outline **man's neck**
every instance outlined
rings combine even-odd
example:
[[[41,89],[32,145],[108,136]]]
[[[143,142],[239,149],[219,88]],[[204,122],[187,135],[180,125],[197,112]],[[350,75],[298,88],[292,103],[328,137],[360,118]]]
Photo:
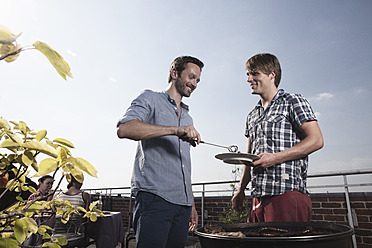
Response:
[[[271,102],[277,93],[278,91],[278,89],[276,88],[266,93],[260,95],[262,107],[265,109],[267,108],[267,107]]]
[[[177,91],[173,85],[172,82],[166,90],[165,90],[176,103],[176,104],[179,109],[181,104],[182,98],[182,97]]]

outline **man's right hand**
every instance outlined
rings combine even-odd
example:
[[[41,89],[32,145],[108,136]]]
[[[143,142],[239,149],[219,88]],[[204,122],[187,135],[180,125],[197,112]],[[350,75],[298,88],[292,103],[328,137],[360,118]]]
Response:
[[[243,203],[245,199],[245,195],[244,190],[242,191],[238,190],[234,196],[233,195],[232,201],[232,205],[235,210],[239,212],[240,212],[244,210]]]
[[[201,138],[200,134],[197,131],[192,124],[188,126],[181,126],[177,127],[176,131],[176,135],[181,139],[188,142],[193,146],[194,146],[195,148],[196,144],[200,144]]]

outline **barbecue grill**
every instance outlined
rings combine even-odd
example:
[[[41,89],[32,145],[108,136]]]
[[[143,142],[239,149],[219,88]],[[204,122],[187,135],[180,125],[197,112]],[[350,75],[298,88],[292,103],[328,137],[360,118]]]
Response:
[[[275,223],[262,222],[258,223],[221,224],[220,226],[227,232],[241,232],[247,236],[245,237],[238,237],[217,235],[208,233],[204,231],[204,227],[199,228],[194,232],[199,238],[202,248],[246,248],[250,247],[261,248],[290,248],[294,247],[309,248],[328,248],[332,247],[343,248],[352,248],[352,241],[351,237],[354,233],[354,231],[351,227],[343,225],[327,222],[287,222]],[[276,230],[275,229],[289,231],[284,233],[280,231],[276,233],[271,232],[270,235],[262,236],[258,235],[262,229]],[[310,228],[311,232],[308,231]]]

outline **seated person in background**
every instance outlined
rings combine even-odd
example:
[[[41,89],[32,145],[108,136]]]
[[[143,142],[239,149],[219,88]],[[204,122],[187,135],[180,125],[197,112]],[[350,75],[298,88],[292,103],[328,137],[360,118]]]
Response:
[[[78,182],[71,174],[71,179],[67,187],[67,191],[62,192],[55,196],[55,199],[62,200],[66,200],[70,202],[73,207],[82,207],[89,211],[89,207],[91,200],[89,193],[81,191],[82,183]],[[58,215],[56,216],[55,233],[84,233],[85,229],[84,225],[85,223],[81,215],[74,214],[69,217],[69,221],[66,224],[62,223],[61,218],[65,218]]]
[[[42,197],[38,200],[47,200],[45,201],[51,200],[53,196],[52,192],[53,192],[52,188],[54,180],[52,176],[48,175],[46,175],[41,177],[40,177],[38,181],[39,183],[38,193],[35,193],[29,196],[28,200],[30,201],[35,199],[39,197]]]
[[[91,202],[91,199],[89,193],[81,191],[82,183],[78,182],[73,176],[71,176],[71,180],[68,185],[67,188],[68,190],[57,195],[56,198],[62,200],[68,200],[74,207],[78,207],[79,206],[84,208],[89,211],[89,206]]]
[[[52,200],[53,196],[53,192],[52,188],[54,180],[52,176],[48,175],[43,175],[45,176],[40,177],[38,181],[39,182],[38,193],[34,193],[29,196],[28,201],[32,201],[36,199],[39,201],[47,201]],[[52,227],[55,225],[55,220],[54,215],[48,214],[50,215],[43,215],[48,211],[42,211],[38,214],[34,214],[33,218],[34,218],[38,225],[46,225]],[[37,233],[31,235],[26,241],[25,239],[24,245],[29,246],[39,246],[50,239],[43,240],[42,235]],[[47,231],[50,235],[52,234],[50,230]]]

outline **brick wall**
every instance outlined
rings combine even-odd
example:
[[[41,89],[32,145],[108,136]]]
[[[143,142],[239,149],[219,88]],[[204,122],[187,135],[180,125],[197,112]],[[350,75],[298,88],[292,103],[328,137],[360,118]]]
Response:
[[[372,193],[350,193],[350,199],[354,222],[358,248],[372,248]],[[340,224],[348,225],[347,211],[347,207],[344,194],[340,193],[331,193],[327,194],[311,194],[313,211],[312,216],[312,221],[325,221]],[[224,209],[229,208],[231,203],[231,197],[207,197],[204,201],[204,210],[205,214],[204,225],[215,225],[220,223],[219,219],[224,213]],[[112,198],[112,211],[119,211],[122,213],[124,226],[128,226],[129,198],[117,197]],[[201,198],[196,197],[195,200],[197,209],[199,213],[199,223],[201,223]]]

